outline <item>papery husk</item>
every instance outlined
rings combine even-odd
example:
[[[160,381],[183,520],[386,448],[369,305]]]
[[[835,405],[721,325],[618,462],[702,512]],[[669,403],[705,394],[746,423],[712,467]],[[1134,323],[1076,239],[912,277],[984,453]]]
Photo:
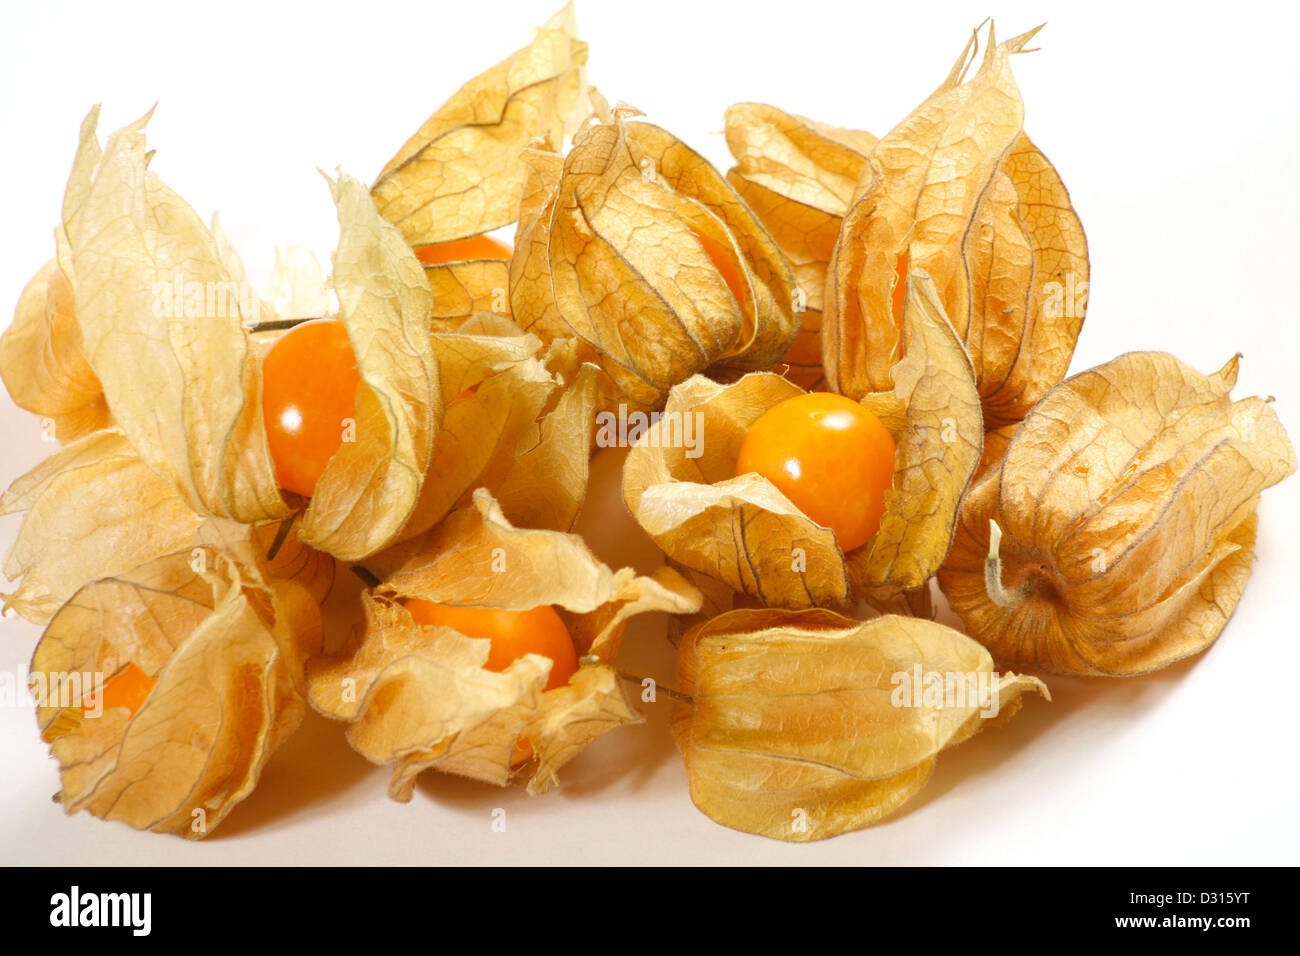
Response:
[[[522,152],[527,143],[540,136],[558,147],[587,112],[585,69],[587,45],[579,39],[571,3],[548,20],[527,46],[465,84],[420,127],[386,165],[371,189],[379,212],[414,246],[471,237],[514,222],[517,213],[524,175]]]
[[[662,420],[649,428],[629,453],[623,473],[623,497],[634,518],[669,557],[773,608],[839,607],[858,595],[893,611],[907,606],[928,617],[928,580],[943,561],[951,541],[959,501],[979,460],[982,431],[979,402],[967,360],[924,274],[911,276],[904,323],[910,349],[892,372],[897,388],[862,400],[894,435],[897,446],[893,487],[887,492],[880,530],[872,540],[845,556],[831,531],[810,520],[764,477],[734,474],[740,445],[750,427],[768,409],[804,391],[774,373],[753,373],[728,386],[698,376],[672,390]],[[673,440],[673,429],[694,413],[699,415],[700,456],[692,459],[684,442]]]
[[[320,611],[304,589],[287,581],[268,585],[215,550],[203,549],[166,555],[127,573],[95,581],[82,588],[52,619],[35,651],[32,674],[102,673],[106,680],[131,664],[158,681],[134,717],[126,708],[108,707],[98,716],[60,706],[38,706],[38,720],[43,732],[58,728],[50,749],[60,765],[62,806],[69,814],[82,810],[138,828],[199,839],[212,832],[236,804],[251,792],[268,757],[299,724],[304,713],[305,657],[320,650]]]
[[[45,623],[84,583],[121,573],[192,542],[204,518],[190,508],[173,483],[159,476],[142,461],[124,435],[115,429],[101,429],[60,449],[13,483],[0,502],[0,513],[27,512],[3,564],[6,578],[21,581],[15,593],[4,595],[5,605],[32,622]]]
[[[266,443],[258,383],[258,356],[245,326],[256,317],[242,313],[256,301],[239,290],[211,233],[194,211],[150,170],[144,135],[147,116],[110,136],[102,154],[96,136],[96,109],[87,118],[65,196],[62,227],[58,232],[59,263],[75,290],[75,309],[87,360],[101,384],[113,420],[147,466],[176,487],[192,511],[252,523],[283,518],[291,510],[279,493]],[[201,292],[204,301],[173,301],[177,282]]]
[[[1046,687],[1034,677],[994,673],[992,657],[978,643],[943,625],[911,617],[883,616],[863,623],[824,610],[797,611],[733,610],[693,629],[677,648],[680,689],[691,699],[674,705],[673,732],[685,759],[692,800],[710,819],[732,828],[790,842],[819,840],[877,823],[897,810],[923,787],[940,752],[964,741],[988,723],[1000,724],[1020,709],[1022,695],[1033,690],[1050,699]],[[991,701],[927,699],[922,690],[934,677],[977,680],[980,673],[998,690],[996,714]],[[912,680],[918,668],[922,676],[913,701],[899,696],[904,679]]]
[[[401,544],[370,563],[383,582],[365,597],[366,627],[356,648],[344,656],[316,661],[309,668],[311,704],[327,716],[347,722],[349,742],[371,761],[395,766],[389,792],[395,800],[409,801],[419,772],[435,769],[505,786],[513,780],[527,780],[530,793],[543,792],[556,782],[558,769],[597,736],[640,719],[614,670],[626,620],[643,612],[689,613],[699,608],[700,595],[679,576],[664,568],[654,577],[641,577],[628,568],[611,572],[572,534],[512,527],[487,491],[475,491],[472,506],[453,513],[422,542]],[[551,664],[547,658],[527,654],[501,672],[484,671],[489,642],[466,637],[449,628],[418,626],[399,600],[417,598],[444,604],[524,610],[553,604],[568,626],[583,665],[565,686],[543,691]]]
[[[278,525],[255,526],[220,518],[207,518],[191,510],[174,486],[148,469],[121,431],[106,427],[60,449],[13,482],[0,499],[0,514],[27,512],[3,564],[7,579],[21,580],[15,593],[4,595],[5,604],[30,621],[44,624],[81,587],[94,580],[124,573],[169,553],[206,545],[214,547],[267,579],[295,580],[320,602],[328,594],[334,575],[334,559],[303,544],[294,535],[286,536],[273,558],[269,556]]]
[[[586,499],[591,424],[601,392],[602,375],[596,366],[569,361],[561,342],[542,355],[540,338],[520,330],[508,318],[480,312],[455,331],[433,335],[447,409],[440,428],[437,447],[414,510],[398,538],[404,540],[427,532],[480,486],[492,492],[510,520],[522,526],[567,531],[574,525]]]
[[[773,366],[784,355],[799,330],[793,274],[777,246],[722,176],[695,152],[659,127],[630,119],[636,112],[623,106],[609,115],[597,101],[603,119],[584,126],[566,158],[539,148],[526,157],[529,168],[511,268],[511,307],[516,323],[546,340],[575,335],[594,351],[601,366],[617,386],[619,400],[637,408],[661,405],[670,387],[705,369],[724,375]],[[714,241],[728,255],[744,284],[739,303],[692,229]]]
[[[304,543],[348,561],[362,560],[398,538],[415,510],[433,454],[443,412],[438,363],[428,329],[433,297],[421,265],[399,232],[379,216],[364,185],[343,173],[330,184],[338,210],[340,241],[334,257],[332,282],[340,304],[339,318],[347,328],[360,377],[356,395],[354,440],[344,440],[321,474],[297,531]]]
[[[870,393],[861,399],[893,433],[897,444],[893,485],[886,493],[880,528],[871,541],[848,556],[849,571],[856,588],[880,609],[896,611],[910,605],[929,615],[928,582],[942,563],[952,543],[960,501],[981,459],[983,428],[981,405],[968,356],[953,333],[930,277],[918,269],[908,275],[902,327],[903,356],[891,371],[893,389],[884,393]],[[903,591],[915,592],[898,604]]]
[[[467,320],[480,313],[492,312],[506,317],[510,316],[509,289],[509,262],[502,260],[473,260],[461,262],[431,265],[426,263],[423,267],[433,295],[431,326],[435,332],[457,331]]]
[[[337,311],[335,304],[331,302],[330,287],[319,261],[311,249],[300,244],[276,248],[274,263],[268,284],[265,306],[275,318],[290,320],[333,316]]]
[[[1066,674],[1129,675],[1149,672],[1205,650],[1216,639],[1242,595],[1253,555],[1259,493],[1296,469],[1295,453],[1271,405],[1260,397],[1234,401],[1228,396],[1238,374],[1236,357],[1217,373],[1204,376],[1165,352],[1133,352],[1066,380],[1049,392],[1022,423],[996,467],[990,468],[966,496],[953,549],[939,576],[940,585],[971,635],[988,646],[998,661]],[[991,519],[1001,528],[1000,566],[988,569]]]
[[[990,428],[1018,421],[1041,395],[1065,374],[1084,318],[1088,280],[1087,242],[1058,174],[1023,132],[1023,105],[1009,66],[1010,56],[1023,50],[1036,29],[997,46],[990,29],[989,44],[982,66],[966,81],[976,42],[969,43],[944,84],[872,149],[852,206],[844,218],[827,281],[823,341],[824,359],[829,387],[855,398],[888,388],[888,373],[903,348],[894,290],[910,270],[925,270],[934,280],[946,313],[969,352]]]
[[[72,287],[55,258],[50,260],[25,287],[16,306],[12,324],[0,336],[0,375],[15,404],[50,421],[48,436],[65,444],[108,425],[111,419],[98,378],[85,358]]]
[[[726,179],[750,207],[791,264],[801,297],[801,332],[781,360],[787,377],[808,390],[816,390],[824,381],[820,334],[826,273],[840,229],[841,220],[850,205],[867,156],[877,141],[869,132],[832,127],[761,103],[738,103],[726,110],[726,138],[737,165],[727,172]]]

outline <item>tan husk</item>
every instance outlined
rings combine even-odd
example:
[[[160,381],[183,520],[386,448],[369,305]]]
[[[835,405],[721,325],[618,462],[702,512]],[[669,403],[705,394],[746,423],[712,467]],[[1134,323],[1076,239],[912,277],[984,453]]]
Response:
[[[394,766],[390,797],[409,801],[417,774],[431,768],[501,785],[527,779],[529,792],[542,792],[556,782],[558,769],[591,740],[624,724],[640,720],[618,678],[614,668],[625,623],[633,615],[653,611],[688,614],[700,608],[700,594],[675,573],[664,568],[653,577],[639,577],[629,567],[615,572],[600,563],[574,534],[512,527],[486,489],[474,492],[472,506],[452,513],[423,540],[399,545],[368,562],[383,582],[365,597],[366,625],[357,647],[343,656],[318,660],[309,666],[310,703],[326,715],[346,722],[349,741],[369,760]],[[565,620],[583,664],[567,685],[543,692],[551,664],[547,658],[527,654],[501,673],[484,670],[489,644],[446,628],[417,625],[400,601],[410,597],[445,604],[524,610],[553,604]]]
[[[854,196],[855,187],[877,138],[866,132],[833,127],[759,103],[739,103],[726,110],[726,138],[737,164],[725,177],[766,228],[792,266],[800,294],[802,328],[793,345],[781,359],[787,377],[806,389],[815,390],[824,380],[820,334],[826,272],[840,228],[841,220]]]
[[[0,336],[0,374],[15,404],[49,420],[48,437],[67,443],[108,425],[110,418],[99,382],[84,355],[80,328],[76,320],[73,288],[55,258],[50,260],[25,287],[16,306],[13,322]]]
[[[509,262],[502,260],[472,260],[461,262],[433,265],[425,264],[424,268],[433,296],[431,326],[435,332],[455,331],[476,314],[490,312],[509,317],[510,313],[508,290],[509,284]]]
[[[150,171],[143,131],[147,116],[111,136],[101,156],[92,112],[86,123],[65,198],[63,226],[59,233],[59,262],[75,291],[75,308],[87,360],[101,384],[114,421],[146,465],[177,488],[189,506],[198,513],[254,522],[283,518],[290,510],[278,491],[266,442],[258,391],[258,358],[245,325],[255,300],[236,284],[210,231],[189,206]]]
[[[578,39],[571,3],[548,20],[528,45],[465,84],[427,120],[386,165],[371,189],[380,215],[397,226],[407,241],[416,246],[470,237],[512,223],[518,211],[524,175],[523,148],[540,136],[557,147],[587,111],[585,72],[587,45]]]
[[[799,330],[793,274],[774,242],[720,174],[701,157],[664,130],[647,123],[629,121],[635,112],[623,106],[610,115],[597,97],[600,122],[592,121],[576,135],[573,148],[565,158],[543,149],[529,151],[530,180],[526,185],[511,270],[511,310],[516,322],[545,339],[575,335],[591,348],[617,387],[620,400],[639,407],[660,406],[671,386],[707,369],[720,374],[770,367],[783,356]],[[707,237],[735,269],[742,285],[739,303],[696,233]]]
[[[95,581],[82,588],[51,620],[34,654],[31,673],[44,676],[50,688],[66,674],[102,674],[105,682],[131,664],[156,681],[142,707],[133,715],[125,707],[84,708],[55,694],[43,698],[37,717],[62,771],[60,801],[68,814],[81,810],[134,827],[199,839],[210,833],[253,788],[268,757],[298,725],[305,710],[304,658],[320,650],[320,610],[303,588],[288,582],[265,583],[212,549],[197,549],[166,555],[124,574]]]
[[[982,434],[980,406],[966,355],[955,338],[927,278],[919,272],[911,275],[903,328],[909,348],[892,373],[896,389],[866,396],[863,401],[894,434],[897,446],[893,487],[887,492],[880,530],[870,542],[844,556],[832,532],[809,519],[767,480],[756,474],[735,475],[737,455],[746,432],[766,410],[803,392],[796,385],[773,373],[752,373],[727,386],[698,376],[672,389],[662,419],[651,425],[629,453],[623,472],[623,498],[637,522],[670,557],[772,607],[838,606],[859,595],[883,607],[898,608],[902,591],[922,591],[948,552],[960,498],[979,460]],[[907,599],[918,611],[929,613],[922,594]],[[695,441],[687,443],[686,424],[693,428]]]
[[[1022,131],[1023,105],[1009,66],[1010,56],[1022,51],[1036,29],[997,46],[990,27],[989,46],[979,71],[963,83],[975,49],[972,39],[941,87],[872,149],[851,208],[845,216],[827,279],[823,342],[827,381],[832,388],[854,398],[888,388],[887,375],[903,349],[895,289],[911,270],[924,270],[932,277],[949,318],[970,355],[989,428],[1018,421],[1040,396],[1065,374],[1083,321],[1088,287],[1087,249],[1083,231],[1058,174]]]
[[[439,384],[439,365],[429,333],[432,296],[421,265],[396,229],[379,217],[363,184],[343,173],[330,184],[338,210],[341,237],[334,258],[332,280],[360,374],[351,439],[345,422],[339,423],[346,437],[322,473],[296,532],[305,543],[346,560],[361,560],[397,539],[413,513],[432,458],[443,408]]]
[[[1236,357],[1216,374],[1202,375],[1165,352],[1134,352],[1073,377],[1053,388],[1024,420],[997,465],[989,468],[964,500],[954,547],[938,577],[942,588],[971,635],[988,646],[999,662],[1063,673],[1121,675],[1146,673],[1202,651],[1217,638],[1243,592],[1253,554],[1259,493],[1296,470],[1295,453],[1271,405],[1258,397],[1234,401],[1228,396],[1238,374]],[[990,520],[1000,527],[999,562],[989,567]]]
[[[483,487],[494,493],[508,518],[521,526],[568,531],[576,520],[586,497],[591,423],[601,391],[601,373],[596,366],[573,361],[569,340],[558,340],[540,355],[541,340],[524,332],[503,316],[480,312],[454,332],[434,333],[433,348],[438,357],[444,402],[447,407],[439,432],[437,446],[414,510],[398,537],[403,540],[425,533],[461,503],[473,489]]]
[[[709,818],[734,829],[792,842],[819,840],[876,823],[899,808],[924,785],[941,751],[964,741],[988,723],[1002,723],[1020,708],[1022,695],[1033,690],[1050,699],[1045,686],[1033,677],[994,673],[992,657],[978,643],[943,625],[911,617],[883,616],[864,623],[823,610],[734,610],[694,628],[678,647],[678,680],[688,700],[674,705],[673,732],[685,759],[692,800]]]
[[[115,429],[102,429],[64,447],[16,481],[0,500],[0,513],[27,512],[5,560],[4,575],[11,580],[23,579],[15,593],[4,596],[5,604],[29,620],[43,624],[74,592],[93,579],[119,574],[190,543],[204,519],[189,507],[172,483],[156,475],[136,454],[124,436]]]
[[[275,523],[256,526],[220,518],[205,518],[190,509],[174,487],[145,466],[121,432],[107,427],[69,444],[14,481],[0,500],[0,514],[27,512],[3,564],[6,577],[21,581],[15,593],[3,595],[7,606],[34,623],[44,623],[82,586],[93,580],[127,572],[165,554],[202,545],[213,546],[266,577],[296,581],[322,602],[333,582],[334,559],[303,544],[292,533],[285,536],[273,559],[268,556],[279,526]]]

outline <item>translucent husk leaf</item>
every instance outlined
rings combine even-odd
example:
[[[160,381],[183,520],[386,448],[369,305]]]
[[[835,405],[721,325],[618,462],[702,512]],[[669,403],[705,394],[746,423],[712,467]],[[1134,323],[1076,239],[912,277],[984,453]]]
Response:
[[[822,351],[829,385],[853,398],[888,388],[887,376],[903,348],[895,290],[911,270],[923,270],[933,278],[946,314],[969,353],[990,428],[1015,422],[1066,372],[1086,309],[1088,270],[1086,241],[1063,184],[1049,162],[1022,132],[1023,108],[1009,65],[1010,56],[1022,50],[1036,30],[997,46],[991,32],[983,65],[966,81],[975,41],[967,45],[947,81],[871,150],[853,205],[845,216],[827,280]]]
[[[303,664],[307,655],[320,650],[320,611],[304,590],[290,583],[263,584],[217,552],[205,549],[199,559],[189,551],[163,556],[128,573],[95,581],[82,588],[52,619],[35,651],[32,674],[102,673],[106,681],[131,664],[156,682],[134,716],[124,707],[104,707],[97,717],[93,707],[40,706],[37,717],[43,732],[58,727],[50,747],[61,768],[61,802],[68,814],[82,810],[135,827],[198,839],[211,832],[254,787],[268,757],[298,725],[305,710]],[[66,704],[67,700],[47,698],[45,704]]]
[[[675,705],[673,732],[685,759],[692,800],[701,811],[725,826],[795,843],[821,839],[873,824],[897,810],[924,785],[939,753],[966,740],[988,722],[1000,723],[1019,709],[1022,695],[1033,690],[1049,697],[1046,687],[1033,677],[994,673],[992,657],[978,643],[943,625],[911,617],[883,616],[864,623],[822,610],[787,611],[735,610],[696,627],[683,638],[678,650],[679,683],[691,700]],[[926,693],[935,681],[954,687],[951,697]],[[979,680],[985,681],[985,699],[977,691]],[[902,696],[903,687],[916,687],[914,695]]]
[[[346,437],[322,473],[297,531],[305,543],[345,560],[361,560],[397,539],[414,511],[432,458],[443,408],[439,384],[439,366],[428,331],[432,296],[421,265],[398,231],[379,216],[363,184],[344,174],[330,184],[338,210],[341,237],[334,259],[332,280],[360,373],[354,427],[339,423]]]
[[[82,586],[93,580],[128,572],[167,553],[208,545],[215,547],[265,578],[296,581],[322,602],[333,582],[333,559],[287,535],[273,557],[268,557],[279,525],[248,525],[228,519],[203,517],[190,509],[174,487],[145,466],[121,431],[103,428],[62,448],[15,481],[0,499],[0,514],[27,512],[3,566],[8,579],[22,579],[16,592],[4,596],[7,605],[29,620],[43,624]]]
[[[244,323],[251,300],[231,277],[216,240],[195,212],[149,170],[143,130],[148,116],[113,134],[101,156],[93,111],[87,119],[65,199],[58,258],[75,290],[75,309],[88,362],[98,378],[115,423],[149,467],[173,484],[194,512],[246,521],[275,520],[290,511],[279,493],[267,447],[258,392],[258,358]]]
[[[801,297],[801,332],[780,362],[790,367],[783,373],[802,387],[814,390],[824,381],[820,335],[825,277],[843,217],[853,197],[855,187],[876,138],[863,131],[836,128],[759,103],[739,103],[726,111],[726,140],[737,163],[725,177],[766,228],[791,265]]]
[[[1122,675],[1146,673],[1202,651],[1217,638],[1243,591],[1252,561],[1259,493],[1296,470],[1295,453],[1270,403],[1258,398],[1230,399],[1237,372],[1236,357],[1215,375],[1200,374],[1167,353],[1136,351],[1073,377],[1052,389],[1023,421],[997,465],[986,471],[964,500],[953,550],[939,576],[940,585],[972,636],[987,645],[999,661],[1064,673]],[[991,520],[1001,529],[997,564],[989,563]]]
[[[623,497],[636,521],[675,562],[713,577],[770,607],[842,606],[851,596],[862,595],[883,609],[911,608],[928,616],[928,581],[947,555],[961,497],[980,458],[982,429],[979,403],[968,361],[927,278],[918,272],[911,277],[904,320],[909,351],[892,372],[897,387],[886,393],[872,393],[861,401],[893,432],[897,445],[893,488],[887,492],[880,530],[871,541],[845,556],[831,531],[814,523],[762,476],[734,474],[740,445],[749,428],[769,408],[803,391],[775,373],[753,373],[725,386],[698,376],[672,390],[662,420],[650,426],[628,455],[623,474]],[[698,437],[695,450],[679,437],[689,416]]]
[[[983,431],[981,408],[968,357],[950,326],[930,277],[917,270],[909,274],[902,326],[903,356],[891,372],[894,388],[887,394],[870,396],[863,404],[883,411],[882,420],[888,428],[897,416],[881,408],[888,400],[902,409],[905,425],[894,433],[897,445],[893,486],[885,495],[885,510],[876,537],[848,557],[850,573],[857,587],[873,592],[882,601],[894,598],[901,589],[923,590],[948,553],[954,532],[960,500],[981,458]]]
[[[138,457],[125,437],[115,429],[101,429],[62,448],[15,482],[0,500],[0,513],[27,512],[4,562],[4,574],[11,580],[22,579],[16,592],[4,597],[6,607],[37,623],[45,622],[87,581],[120,573],[191,542],[203,518],[189,507],[172,483],[158,476]]]
[[[477,313],[492,312],[505,316],[510,314],[509,294],[509,262],[497,260],[473,260],[462,262],[423,266],[433,294],[432,328],[437,332],[454,331]]]
[[[769,367],[781,358],[798,332],[793,275],[775,243],[721,175],[700,156],[657,126],[628,120],[634,111],[621,107],[612,115],[583,127],[565,159],[543,150],[532,150],[511,271],[511,311],[518,324],[548,340],[575,335],[591,349],[616,386],[621,400],[638,407],[660,405],[671,386],[706,368],[722,373]],[[704,236],[737,272],[741,302],[737,300],[699,236]]]
[[[588,46],[577,38],[572,5],[568,5],[545,23],[530,44],[465,84],[420,127],[383,169],[371,190],[381,216],[393,223],[413,246],[475,236],[513,222],[518,210],[524,175],[522,151],[535,138],[541,137],[558,146],[587,111],[585,73]]]
[[[502,785],[526,778],[531,792],[541,792],[555,782],[557,770],[592,739],[639,718],[613,670],[627,619],[644,612],[690,613],[699,608],[700,595],[679,576],[665,568],[655,577],[639,577],[630,569],[612,571],[598,561],[576,535],[512,527],[490,495],[482,488],[474,493],[472,506],[453,513],[421,542],[401,544],[369,562],[383,583],[366,597],[367,627],[351,654],[315,662],[309,668],[312,705],[328,716],[348,722],[348,737],[358,751],[376,763],[395,765],[389,795],[409,801],[417,774],[432,768]],[[567,685],[543,692],[550,660],[527,654],[501,673],[485,671],[489,642],[472,639],[446,628],[418,626],[399,600],[416,597],[437,603],[523,610],[551,604],[562,614],[584,664]]]
[[[0,336],[0,375],[16,405],[52,421],[51,437],[66,443],[109,425],[110,417],[99,382],[84,355],[81,333],[76,317],[73,288],[55,258],[50,260],[24,288],[16,308],[12,324]]]
[[[509,519],[523,526],[567,531],[575,523],[586,496],[591,423],[600,394],[599,368],[568,362],[562,347],[538,358],[541,342],[535,335],[523,333],[505,317],[482,313],[463,324],[458,332],[434,334],[447,406],[434,455],[415,509],[398,538],[408,539],[428,531],[481,486],[495,495]]]
[[[1086,237],[1063,182],[1051,164],[1022,131],[1003,158],[998,173],[988,187],[968,231],[964,251],[970,280],[971,302],[969,315],[951,315],[972,360],[989,429],[1020,421],[1036,401],[1065,376],[1084,320],[1089,286],[1089,267]]]
[[[336,310],[331,302],[329,285],[319,261],[310,248],[298,244],[282,248],[277,247],[266,298],[268,306],[275,316],[285,319],[295,319],[325,317],[332,315]]]

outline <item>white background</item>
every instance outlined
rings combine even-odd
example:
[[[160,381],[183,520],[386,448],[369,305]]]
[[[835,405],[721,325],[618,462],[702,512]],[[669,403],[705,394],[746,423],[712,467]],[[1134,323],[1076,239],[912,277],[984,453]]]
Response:
[[[1294,674],[1300,673],[1297,574],[1300,478],[1265,493],[1256,569],[1233,621],[1209,653],[1146,679],[1050,680],[1054,702],[1030,701],[1006,729],[990,731],[942,757],[931,783],[899,815],[877,827],[814,845],[786,845],[725,830],[694,810],[665,725],[666,705],[650,705],[648,723],[608,736],[564,770],[565,788],[539,798],[427,773],[409,806],[385,798],[386,774],[349,750],[338,728],[314,716],[271,762],[256,793],[201,845],[63,813],[50,801],[59,781],[28,708],[0,707],[0,863],[807,863],[1300,863],[1294,796],[1297,784]],[[1029,132],[1062,173],[1089,235],[1093,277],[1089,315],[1074,361],[1078,371],[1130,349],[1164,348],[1208,372],[1239,350],[1245,354],[1237,395],[1275,394],[1282,419],[1300,439],[1300,379],[1296,346],[1300,131],[1293,57],[1298,20],[1292,6],[1166,4],[723,2],[680,0],[618,4],[588,0],[577,9],[594,83],[611,99],[632,103],[725,167],[722,110],[736,100],[762,100],[833,123],[884,133],[941,81],[975,23],[992,13],[1004,38],[1047,19],[1035,53],[1015,58]],[[469,77],[524,44],[559,0],[489,3],[223,3],[67,3],[7,5],[0,28],[0,190],[0,299],[7,309],[53,250],[52,233],[81,118],[92,103],[104,102],[103,133],[160,104],[149,130],[155,169],[206,217],[216,208],[256,282],[268,274],[276,244],[310,243],[325,262],[338,234],[326,186],[314,170],[340,167],[368,181],[427,114]],[[581,529],[607,561],[650,569],[658,557],[614,496],[620,456],[606,451],[594,463],[592,498]],[[0,398],[0,483],[14,479],[46,454],[35,419]],[[668,680],[672,668],[659,618],[630,631],[623,666]],[[15,675],[29,657],[40,630],[11,617],[0,621],[0,667]],[[0,519],[0,546],[11,542],[18,518]],[[489,829],[495,807],[507,809],[506,833]]]

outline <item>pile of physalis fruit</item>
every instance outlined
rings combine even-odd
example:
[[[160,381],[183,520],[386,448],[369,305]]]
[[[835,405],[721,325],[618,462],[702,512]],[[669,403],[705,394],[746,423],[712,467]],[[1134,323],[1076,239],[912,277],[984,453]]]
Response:
[[[724,175],[675,136],[589,88],[570,8],[540,28],[531,44],[467,83],[405,143],[369,188],[346,174],[327,178],[341,229],[329,276],[301,249],[281,254],[268,290],[256,297],[215,219],[209,227],[160,178],[140,120],[99,141],[94,109],[82,125],[50,261],[28,285],[0,345],[0,371],[15,403],[35,413],[62,446],[7,490],[0,511],[26,513],[3,572],[20,583],[5,604],[44,628],[31,674],[104,674],[82,700],[39,700],[38,726],[61,768],[63,808],[193,838],[209,833],[255,787],[264,764],[311,708],[340,723],[353,749],[392,770],[390,796],[406,801],[426,768],[546,792],[565,763],[597,737],[642,718],[617,654],[631,617],[666,611],[679,665],[672,723],[696,806],[722,825],[783,840],[816,840],[881,821],[923,787],[940,752],[1011,716],[1040,679],[1001,668],[1098,677],[1145,674],[1207,649],[1225,626],[1250,574],[1260,492],[1296,470],[1294,450],[1267,400],[1231,398],[1238,358],[1207,374],[1164,352],[1134,352],[1066,378],[1087,302],[1086,237],[1056,170],[1026,134],[1011,63],[1034,33],[1001,42],[977,30],[940,86],[882,139],[746,102],[726,111],[726,137],[737,164]],[[622,500],[667,560],[651,577],[606,567],[572,531],[588,493],[588,462],[611,412],[625,425],[639,411],[643,425],[622,469]],[[320,606],[338,573],[363,577],[357,626],[338,647],[326,647]],[[964,633],[933,621],[932,577],[966,627]],[[515,222],[513,251],[486,234]]]

